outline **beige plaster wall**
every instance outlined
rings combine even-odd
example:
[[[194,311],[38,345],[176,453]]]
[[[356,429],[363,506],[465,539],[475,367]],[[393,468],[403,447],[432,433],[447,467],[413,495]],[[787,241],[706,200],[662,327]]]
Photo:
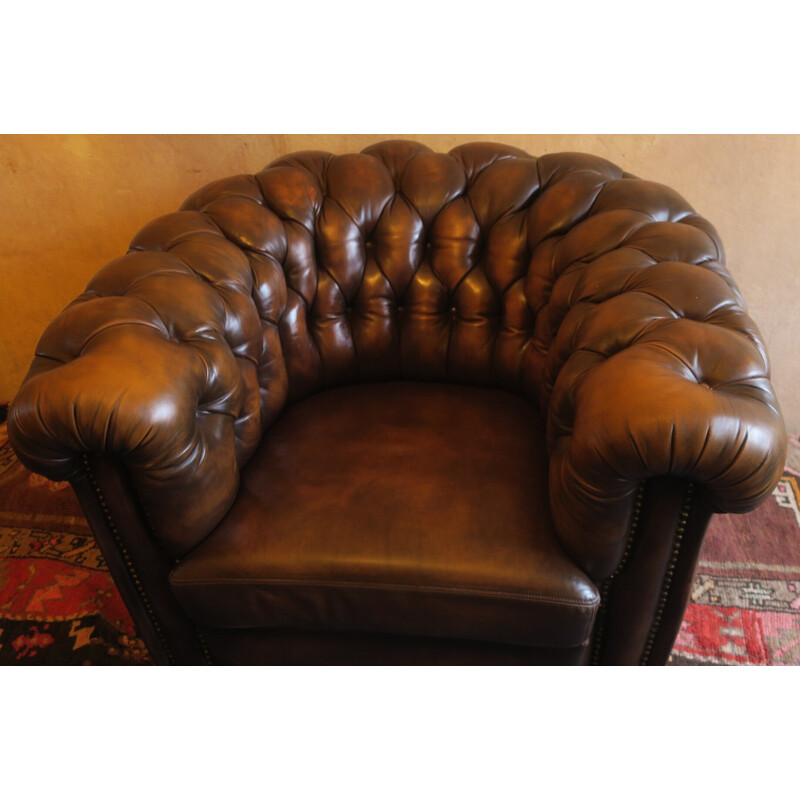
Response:
[[[328,135],[114,135],[0,136],[0,403],[13,397],[25,373],[37,341],[47,322],[80,292],[90,277],[106,262],[124,253],[133,234],[153,217],[176,209],[190,193],[208,181],[240,172],[255,172],[274,158],[291,151],[310,148],[341,152],[354,152],[373,142],[396,135]],[[574,149],[606,157],[632,173],[672,186],[717,227],[725,244],[730,267],[765,338],[772,358],[775,385],[791,431],[800,430],[800,404],[795,389],[800,383],[800,365],[793,348],[800,331],[800,318],[795,310],[800,292],[800,264],[794,235],[800,230],[800,136],[632,135],[408,135],[440,151],[478,139],[507,142],[537,155]]]

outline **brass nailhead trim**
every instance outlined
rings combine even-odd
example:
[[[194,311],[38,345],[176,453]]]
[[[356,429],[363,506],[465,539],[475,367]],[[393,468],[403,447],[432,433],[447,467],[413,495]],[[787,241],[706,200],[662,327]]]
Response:
[[[591,664],[598,666],[603,645],[604,624],[607,612],[608,599],[613,580],[620,574],[627,564],[639,526],[644,494],[644,484],[640,484],[635,495],[633,514],[630,529],[623,554],[617,566],[610,576],[604,581],[601,590],[601,599],[595,631],[593,652]]]
[[[195,633],[200,644],[206,661],[206,665],[213,665],[213,658],[209,649],[203,637],[195,627]]]
[[[139,509],[155,541],[157,540],[155,529],[138,487],[129,475],[129,484],[138,503]],[[211,665],[213,661],[210,651],[205,641],[198,630],[194,628],[195,634],[199,642],[205,658],[206,664]]]
[[[149,598],[146,593],[126,547],[111,516],[107,503],[91,468],[88,455],[84,454],[82,458],[85,470],[105,517],[113,537],[122,556],[128,574],[143,604],[148,617],[164,649],[170,664],[174,664],[175,660],[165,638],[163,631],[156,617]]]
[[[663,581],[661,594],[654,618],[640,663],[640,665],[646,665],[648,661],[663,617],[663,613],[667,602],[671,585],[687,524],[693,498],[693,485],[690,481],[687,487],[686,498],[682,509],[678,526],[675,536],[670,560]]]

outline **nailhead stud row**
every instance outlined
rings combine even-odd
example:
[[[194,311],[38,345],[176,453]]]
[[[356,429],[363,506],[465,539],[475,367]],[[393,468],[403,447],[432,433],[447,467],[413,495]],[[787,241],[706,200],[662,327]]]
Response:
[[[688,483],[686,498],[681,513],[678,527],[674,538],[671,556],[664,578],[661,595],[640,664],[647,665],[662,619],[679,555],[689,516],[693,497],[693,483]]]
[[[82,458],[85,470],[105,517],[110,530],[125,564],[129,576],[144,606],[149,619],[164,649],[170,664],[174,665],[175,661],[148,597],[146,593],[126,547],[111,516],[107,503],[91,468],[88,455],[84,454]]]
[[[594,645],[592,661],[593,666],[599,664],[603,643],[604,624],[607,608],[608,598],[613,581],[621,572],[628,562],[636,534],[638,530],[643,502],[644,483],[638,487],[635,499],[631,525],[624,552],[617,566],[613,572],[603,583],[601,590],[601,601],[595,630]]]

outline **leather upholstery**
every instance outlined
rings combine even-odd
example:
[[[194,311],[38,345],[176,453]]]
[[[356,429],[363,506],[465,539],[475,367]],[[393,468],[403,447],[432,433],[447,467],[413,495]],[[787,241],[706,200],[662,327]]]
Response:
[[[212,534],[177,565],[170,578],[177,598],[201,627],[257,628],[387,632],[479,640],[543,647],[574,647],[587,643],[599,600],[595,585],[561,552],[550,520],[547,495],[547,463],[541,419],[527,401],[495,389],[424,383],[381,383],[326,390],[294,405],[274,424],[252,461],[244,469],[237,504]]]
[[[785,432],[760,337],[724,264],[723,248],[713,227],[671,189],[633,177],[601,158],[571,152],[534,157],[501,144],[467,144],[441,155],[410,141],[376,143],[354,156],[307,151],[279,159],[257,174],[222,179],[194,193],[178,212],[157,219],[137,234],[128,254],[106,266],[42,336],[33,365],[9,413],[9,435],[23,463],[53,479],[82,480],[84,453],[103,453],[120,462],[146,514],[154,540],[171,560],[186,555],[215,529],[238,497],[240,473],[286,404],[338,385],[388,380],[452,382],[505,389],[539,405],[547,429],[550,507],[557,535],[579,568],[598,583],[612,577],[625,561],[626,543],[637,518],[636,495],[644,481],[669,475],[699,486],[708,509],[719,512],[746,512],[770,494],[784,464]]]
[[[562,648],[538,648],[497,644],[468,640],[352,633],[264,629],[212,629],[202,631],[205,639],[218,657],[217,663],[224,665],[257,664],[278,665],[411,665],[440,666],[457,665],[562,666],[585,664],[588,655],[586,647]]]

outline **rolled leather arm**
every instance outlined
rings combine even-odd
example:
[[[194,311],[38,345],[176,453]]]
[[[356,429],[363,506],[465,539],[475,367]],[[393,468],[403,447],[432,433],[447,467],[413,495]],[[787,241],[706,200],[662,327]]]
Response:
[[[607,577],[619,560],[630,523],[631,500],[640,482],[661,475],[681,476],[702,485],[714,512],[749,512],[770,494],[780,476],[785,457],[785,435],[781,417],[767,378],[754,367],[758,351],[726,330],[702,332],[677,322],[646,333],[635,344],[600,362],[595,354],[580,353],[561,374],[549,415],[551,502],[556,526],[569,547],[580,554],[585,568],[593,575]]]
[[[540,311],[531,356],[536,364],[542,403],[547,410],[552,514],[561,539],[594,579],[607,578],[621,558],[630,527],[636,489],[645,480],[659,476],[681,476],[702,486],[706,500],[716,512],[747,512],[772,492],[785,462],[786,431],[770,380],[769,366],[761,339],[725,266],[723,251],[715,230],[671,189],[612,172],[611,165],[598,161],[579,176],[584,185],[596,186],[589,199],[560,205],[560,216],[580,215],[564,236],[545,230],[534,253],[527,290]],[[559,217],[551,211],[537,219]]]
[[[155,220],[137,235],[128,254],[110,263],[94,277],[84,293],[56,318],[39,341],[35,360],[9,412],[9,436],[24,465],[53,479],[73,479],[85,470],[84,454],[102,453],[117,457],[124,465],[144,505],[156,536],[170,555],[178,557],[202,539],[229,509],[238,489],[239,469],[257,446],[264,426],[277,414],[285,399],[286,381],[276,326],[285,302],[285,284],[281,295],[282,271],[269,253],[247,253],[227,238],[211,216],[188,209]]]

